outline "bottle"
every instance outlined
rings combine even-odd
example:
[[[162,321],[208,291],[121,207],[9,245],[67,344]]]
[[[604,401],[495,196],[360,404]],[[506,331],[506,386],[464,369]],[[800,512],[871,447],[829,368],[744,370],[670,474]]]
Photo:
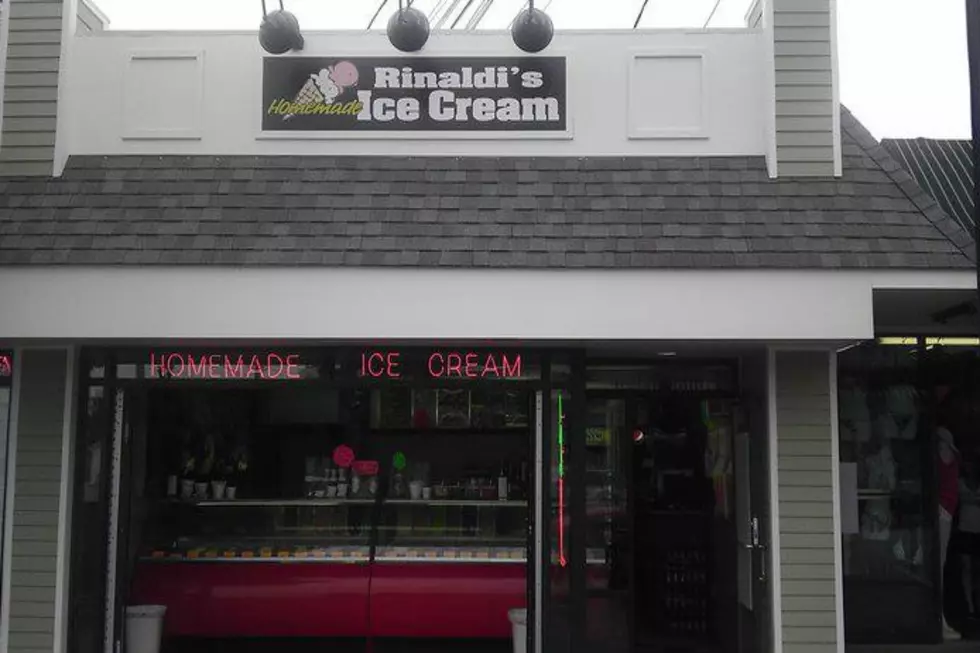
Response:
[[[497,486],[498,500],[505,501],[508,499],[508,479],[506,470],[504,464],[501,464],[497,482]]]

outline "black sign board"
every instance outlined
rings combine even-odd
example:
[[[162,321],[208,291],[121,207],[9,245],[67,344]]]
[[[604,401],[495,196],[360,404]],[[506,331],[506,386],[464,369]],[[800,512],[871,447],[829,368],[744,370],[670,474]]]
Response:
[[[541,132],[566,131],[566,67],[564,57],[442,57],[438,58],[392,57],[271,57],[263,60],[263,131],[381,131],[398,132],[431,131],[480,132],[522,131]]]

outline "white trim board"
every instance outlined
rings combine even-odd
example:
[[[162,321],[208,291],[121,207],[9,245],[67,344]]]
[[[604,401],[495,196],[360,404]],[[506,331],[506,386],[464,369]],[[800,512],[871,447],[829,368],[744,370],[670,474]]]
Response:
[[[840,113],[840,91],[838,29],[838,21],[837,0],[829,0],[830,18],[830,33],[832,80],[832,122],[833,136],[834,174],[838,177],[843,175],[842,165],[843,165],[841,120]]]
[[[873,338],[873,274],[844,271],[508,269],[410,268],[34,267],[5,269],[0,278],[0,332],[8,340],[153,339],[385,339],[660,340],[848,341]]]
[[[778,441],[777,370],[777,349],[770,347],[767,351],[767,394],[768,416],[768,452],[770,477],[769,481],[770,515],[770,534],[769,559],[771,598],[772,653],[783,653],[782,614],[781,555],[780,535]]]
[[[14,361],[8,435],[8,449],[6,479],[7,489],[4,506],[3,550],[2,563],[2,588],[0,588],[0,651],[8,651],[10,611],[12,560],[17,452],[19,423],[20,401],[22,382],[21,361],[24,349],[17,348],[13,350]]]
[[[843,585],[842,539],[841,496],[840,473],[840,442],[838,406],[838,355],[837,351],[831,351],[829,357],[829,364],[831,423],[831,437],[833,508],[835,587],[836,636],[836,650],[840,653],[845,653],[844,624]]]
[[[53,653],[63,653],[69,651],[68,638],[71,533],[72,515],[72,496],[74,460],[76,389],[76,375],[78,360],[78,349],[70,346],[66,351],[66,376],[64,405],[61,471],[61,483],[59,491],[59,516],[57,546],[55,608],[54,621],[54,638]]]
[[[63,0],[62,11],[62,22],[58,78],[55,133],[55,143],[52,155],[52,175],[60,178],[69,157],[71,110],[70,94],[68,90],[68,81],[73,60],[72,50],[74,46],[78,15],[78,0]]]

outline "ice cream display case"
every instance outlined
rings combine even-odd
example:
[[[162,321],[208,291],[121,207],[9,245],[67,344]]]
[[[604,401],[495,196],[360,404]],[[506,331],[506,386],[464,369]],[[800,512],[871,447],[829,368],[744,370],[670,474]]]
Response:
[[[507,610],[526,605],[526,560],[527,504],[522,500],[448,498],[390,499],[375,498],[340,499],[167,501],[158,506],[152,531],[148,531],[136,565],[131,596],[135,602],[167,605],[166,636],[219,637],[508,637]]]

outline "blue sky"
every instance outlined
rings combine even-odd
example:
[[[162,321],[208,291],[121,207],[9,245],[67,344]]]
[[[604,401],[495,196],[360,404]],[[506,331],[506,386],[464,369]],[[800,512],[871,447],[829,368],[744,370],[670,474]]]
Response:
[[[970,138],[969,90],[964,11],[965,0],[838,0],[841,99],[877,137],[903,137]],[[94,0],[109,17],[113,29],[255,29],[261,17],[261,0]],[[537,0],[538,6],[546,7],[559,29],[622,28],[631,26],[644,0]],[[364,29],[378,4],[375,0],[284,0],[288,9],[296,13],[305,29]],[[702,27],[716,0],[648,0],[641,27]],[[714,27],[740,26],[750,0],[721,0],[710,24]],[[481,22],[482,27],[503,28],[523,4],[525,0],[496,0]],[[454,0],[416,0],[416,5],[431,16],[440,4]],[[389,0],[381,24],[396,6],[396,0]],[[279,0],[266,0],[271,8]]]

